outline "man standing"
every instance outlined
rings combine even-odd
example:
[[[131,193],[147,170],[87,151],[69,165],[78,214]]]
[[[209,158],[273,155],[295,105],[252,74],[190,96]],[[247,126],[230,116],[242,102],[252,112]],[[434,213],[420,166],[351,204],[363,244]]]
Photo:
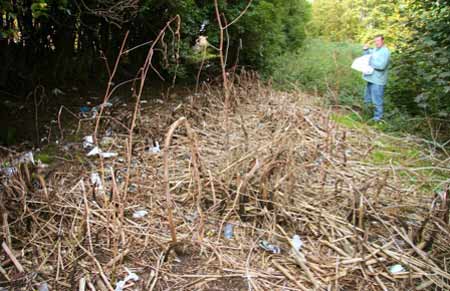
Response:
[[[364,45],[364,55],[371,55],[369,65],[375,70],[370,74],[363,74],[363,79],[368,82],[365,91],[364,101],[366,106],[375,105],[375,110],[373,118],[374,121],[380,121],[383,116],[384,91],[387,83],[389,62],[390,60],[390,52],[384,44],[384,39],[383,35],[378,35],[374,38],[375,48],[369,48],[368,44]]]

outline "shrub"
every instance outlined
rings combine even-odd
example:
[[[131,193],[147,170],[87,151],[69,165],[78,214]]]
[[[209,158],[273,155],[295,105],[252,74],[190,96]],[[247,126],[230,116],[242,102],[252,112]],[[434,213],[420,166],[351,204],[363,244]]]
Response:
[[[273,65],[271,73],[275,83],[284,88],[292,88],[296,86],[308,91],[316,91],[321,94],[325,94],[334,100],[342,104],[351,105],[362,103],[360,99],[364,90],[364,83],[360,74],[350,68],[353,59],[361,55],[361,46],[353,44],[337,42],[330,42],[318,39],[311,39],[306,41],[302,48],[294,52],[289,52],[276,59]]]

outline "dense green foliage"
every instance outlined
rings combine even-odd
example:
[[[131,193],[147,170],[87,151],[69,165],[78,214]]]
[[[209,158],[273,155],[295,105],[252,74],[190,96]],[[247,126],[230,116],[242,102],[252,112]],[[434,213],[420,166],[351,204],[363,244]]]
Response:
[[[309,26],[309,30],[312,37],[319,37],[333,41],[342,41],[365,42],[377,34],[381,34],[385,35],[387,41],[393,44],[401,36],[405,36],[409,35],[409,27],[400,24],[407,20],[407,0],[343,0],[339,1],[331,0],[315,0],[313,3],[313,18]]]
[[[350,105],[356,105],[361,103],[353,99],[358,98],[362,95],[364,88],[364,83],[359,73],[351,69],[350,65],[353,59],[361,55],[361,46],[340,42],[330,42],[317,39],[309,39],[301,49],[291,52],[285,54],[276,60],[273,72],[273,78],[276,83],[286,88],[293,88],[298,87],[311,92],[316,92],[328,96],[330,100],[336,103]]]
[[[414,0],[410,5],[411,20],[408,24],[413,33],[411,38],[404,39],[394,60],[394,77],[391,83],[390,95],[393,96],[393,101],[400,107],[405,109],[414,114],[421,113],[448,120],[450,112],[450,1],[422,1]]]
[[[263,0],[256,3],[243,20],[239,26],[239,29],[246,45],[246,49],[243,52],[244,59],[250,64],[254,65],[259,69],[263,68],[266,69],[270,68],[274,59],[286,52],[295,50],[301,46],[305,38],[305,26],[310,18],[310,8],[308,2],[303,0],[277,0],[271,1]]]
[[[205,34],[212,45],[210,56],[218,55],[213,47],[218,47],[219,39],[218,28],[213,1],[199,0],[123,0],[119,1],[103,0],[72,1],[66,0],[35,0],[19,1],[1,0],[0,5],[0,40],[2,47],[0,54],[0,87],[31,88],[41,82],[84,81],[101,79],[106,73],[102,52],[112,64],[117,54],[125,32],[130,31],[127,49],[154,39],[154,38],[169,19],[176,15],[181,16],[181,68],[177,71],[180,76],[192,79],[193,74],[197,69],[198,58],[193,57],[193,47],[198,36]],[[229,64],[234,64],[239,55],[239,64],[259,69],[266,67],[274,58],[285,50],[298,47],[305,38],[304,25],[308,21],[310,4],[305,0],[254,0],[246,14],[242,18],[227,29],[226,40]],[[166,33],[165,38],[166,47],[159,47],[155,62],[164,77],[174,72],[170,64],[175,62],[174,58],[162,56],[161,51],[173,52],[176,45],[173,35]],[[147,47],[142,47],[126,57],[119,73],[129,78],[143,62]],[[224,21],[229,22],[239,15],[247,5],[247,1],[223,1],[218,1]],[[217,70],[217,57],[207,67]],[[205,29],[200,31],[203,23]]]

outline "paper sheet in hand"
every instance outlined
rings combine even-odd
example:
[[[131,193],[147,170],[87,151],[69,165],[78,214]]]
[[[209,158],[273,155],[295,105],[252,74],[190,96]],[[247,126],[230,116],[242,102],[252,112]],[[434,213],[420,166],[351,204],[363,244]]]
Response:
[[[352,64],[351,68],[368,75],[372,74],[374,70],[369,64],[370,58],[372,56],[368,55],[366,55],[355,59]]]

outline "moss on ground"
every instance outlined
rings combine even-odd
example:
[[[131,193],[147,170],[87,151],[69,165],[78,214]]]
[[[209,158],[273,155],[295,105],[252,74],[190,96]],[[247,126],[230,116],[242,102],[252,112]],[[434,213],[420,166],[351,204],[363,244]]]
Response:
[[[55,161],[56,156],[58,152],[58,149],[56,145],[50,144],[43,148],[38,152],[35,155],[35,160],[39,160],[43,163],[48,164],[50,164]]]
[[[383,123],[377,124],[372,124],[365,122],[363,118],[356,113],[344,114],[336,113],[332,115],[332,120],[343,127],[365,133],[372,132],[373,138],[373,148],[370,153],[364,161],[370,164],[382,166],[389,165],[401,168],[395,173],[409,183],[416,185],[420,185],[420,189],[425,192],[431,192],[437,190],[442,182],[450,178],[447,171],[437,169],[435,162],[429,158],[428,149],[418,143],[410,141],[402,137],[402,133],[394,134],[396,133],[383,134],[384,128],[387,126]],[[373,131],[381,133],[373,135]]]

